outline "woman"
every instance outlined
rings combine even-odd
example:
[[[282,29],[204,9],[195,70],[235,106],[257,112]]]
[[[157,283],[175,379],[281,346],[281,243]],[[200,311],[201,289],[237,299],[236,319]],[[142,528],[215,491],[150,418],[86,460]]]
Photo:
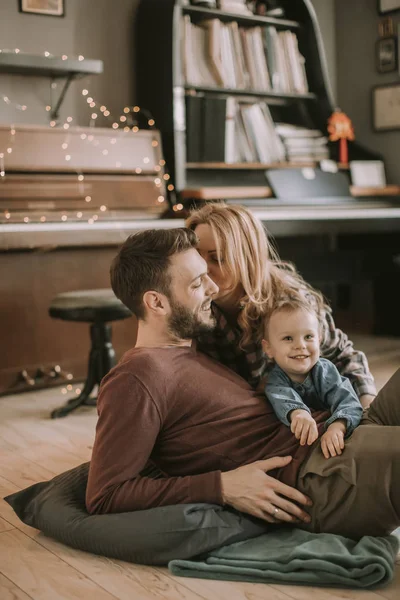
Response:
[[[342,375],[349,378],[364,408],[368,407],[376,395],[376,390],[365,354],[355,349],[345,333],[335,327],[331,312],[320,293],[307,284],[291,265],[281,262],[272,246],[261,223],[244,207],[213,203],[194,211],[187,220],[186,226],[195,231],[199,239],[198,251],[207,263],[210,276],[219,287],[219,292],[213,303],[213,311],[217,325],[215,331],[198,339],[198,348],[240,374],[255,388],[259,385],[262,377],[271,365],[263,354],[261,343],[262,331],[260,324],[262,316],[272,308],[279,297],[291,292],[305,294],[313,299],[321,317],[323,328],[321,347],[321,356],[330,360],[334,363]]]

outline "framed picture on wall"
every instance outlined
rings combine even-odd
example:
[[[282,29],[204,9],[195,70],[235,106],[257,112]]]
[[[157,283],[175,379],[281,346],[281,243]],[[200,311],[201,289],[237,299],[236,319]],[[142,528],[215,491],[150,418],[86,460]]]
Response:
[[[376,43],[376,64],[378,72],[383,73],[394,71],[397,69],[398,56],[397,53],[397,38],[393,37],[379,39]]]
[[[43,15],[63,17],[65,13],[64,4],[64,0],[19,0],[19,4],[20,12],[26,13],[30,13]]]
[[[378,0],[378,11],[380,14],[384,14],[400,10],[400,0]]]
[[[400,82],[373,87],[372,93],[372,116],[374,129],[378,132],[390,131],[391,130],[400,129]]]

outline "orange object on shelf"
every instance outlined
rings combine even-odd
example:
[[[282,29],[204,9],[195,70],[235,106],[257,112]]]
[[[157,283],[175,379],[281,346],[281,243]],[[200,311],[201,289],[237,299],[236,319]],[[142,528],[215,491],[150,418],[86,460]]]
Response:
[[[339,154],[339,162],[343,164],[348,164],[348,147],[347,140],[353,141],[355,138],[352,122],[346,114],[337,108],[328,120],[328,129],[330,141],[340,141]]]

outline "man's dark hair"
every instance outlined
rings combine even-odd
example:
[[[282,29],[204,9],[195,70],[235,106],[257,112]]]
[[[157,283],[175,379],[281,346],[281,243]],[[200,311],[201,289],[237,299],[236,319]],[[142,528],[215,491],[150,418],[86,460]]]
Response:
[[[171,277],[169,273],[170,257],[175,254],[196,248],[198,240],[194,232],[185,228],[176,228],[174,229],[155,229],[143,231],[129,236],[120,249],[117,255],[112,262],[110,270],[111,285],[115,294],[132,312],[139,319],[144,319],[145,313],[143,302],[143,294],[150,290],[158,291],[170,298]]]

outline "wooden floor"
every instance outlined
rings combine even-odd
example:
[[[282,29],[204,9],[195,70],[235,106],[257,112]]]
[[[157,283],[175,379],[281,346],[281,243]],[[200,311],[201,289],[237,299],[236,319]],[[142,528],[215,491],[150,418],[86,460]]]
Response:
[[[95,409],[87,409],[61,420],[53,421],[49,419],[50,410],[66,401],[60,389],[0,398],[0,600],[57,600],[61,599],[88,600],[147,600],[165,598],[171,600],[193,600],[197,599],[228,600],[378,600],[384,598],[388,600],[400,600],[400,566],[398,567],[396,581],[386,588],[377,592],[368,592],[274,585],[221,582],[172,577],[166,569],[140,566],[90,555],[69,548],[46,537],[36,530],[22,524],[2,498],[6,495],[39,481],[47,479],[90,458],[96,420]],[[368,353],[372,370],[380,388],[400,364],[400,340],[364,338],[357,336],[357,346]]]

